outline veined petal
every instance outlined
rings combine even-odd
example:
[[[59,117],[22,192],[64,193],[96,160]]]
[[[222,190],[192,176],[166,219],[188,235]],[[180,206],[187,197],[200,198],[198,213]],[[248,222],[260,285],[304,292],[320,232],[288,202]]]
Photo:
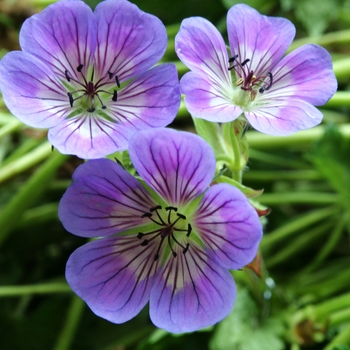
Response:
[[[256,254],[262,235],[262,226],[256,211],[252,206],[244,195],[236,188],[227,184],[219,184],[211,187],[205,193],[200,203],[196,212],[191,220],[194,231],[199,235],[210,252],[219,265],[231,269],[237,269],[241,268],[252,261]]]
[[[163,64],[153,68],[139,76],[118,93],[118,99],[116,103],[112,101],[106,103],[107,108],[106,111],[112,114],[111,118],[115,118],[118,124],[124,125],[129,129],[133,129],[132,134],[138,130],[142,130],[154,127],[164,127],[171,123],[175,117],[180,105],[180,95],[178,79],[176,67],[171,64]]]
[[[144,225],[148,223],[148,219],[140,217],[151,208],[155,206],[155,204],[150,196],[135,178],[116,163],[108,159],[99,159],[97,160],[91,160],[79,166],[73,175],[73,181],[61,199],[59,206],[59,216],[65,228],[70,232],[76,235],[86,237],[93,237],[106,236],[122,232],[128,229]]]
[[[140,242],[136,236],[121,236],[117,237],[105,238],[88,243],[76,250],[69,258],[66,269],[66,279],[75,293],[84,300],[95,314],[115,323],[123,323],[136,316],[142,309],[148,301],[155,274],[158,269],[158,261],[154,261],[153,257],[157,248],[156,242],[151,241],[147,247],[141,246]]]
[[[127,126],[122,125],[115,121],[108,120],[98,114],[85,111],[80,114],[63,121],[58,125],[50,129],[48,134],[48,138],[52,145],[56,148],[63,154],[73,154],[83,159],[94,159],[104,157],[109,154],[127,149],[128,143],[128,139],[134,134],[135,130]]]
[[[214,122],[229,122],[239,117],[242,113],[242,109],[239,107],[232,104],[229,99],[229,91],[221,90],[223,86],[216,85],[208,79],[204,78],[204,76],[193,72],[190,72],[185,74],[181,80],[181,91],[185,96],[184,102],[190,114],[194,117],[203,119]]]
[[[284,135],[289,135],[300,130],[308,129],[321,123],[323,116],[321,112],[309,103],[302,100],[295,99],[293,97],[288,99],[284,98],[269,101],[269,103],[258,106],[250,111],[245,112],[245,116],[253,128],[261,132],[271,135],[281,136]]]
[[[187,132],[180,132],[170,129],[149,129],[151,130],[141,131],[131,138],[129,145],[129,149],[130,157],[136,170],[149,186],[159,193],[168,204],[176,206],[185,205],[204,191],[209,185],[215,173],[215,159],[214,154],[210,146],[202,139],[198,136]]]
[[[42,128],[51,127],[58,124],[65,116],[69,107],[69,102],[65,88],[48,67],[35,57],[24,52],[16,51],[6,54],[0,62],[0,86],[4,100],[7,106],[12,113],[23,122],[29,126]]]
[[[218,86],[222,86],[223,90],[231,88],[231,76],[228,69],[229,65],[226,46],[221,35],[214,25],[204,18],[196,17],[184,19],[181,25],[180,30],[175,39],[175,50],[180,60],[193,71],[206,77],[210,81]]]
[[[155,280],[150,297],[150,316],[153,323],[157,326],[173,333],[192,332],[219,322],[231,312],[235,300],[236,290],[233,279],[229,271],[216,264],[204,251],[191,245],[185,254],[178,254],[176,258],[170,258]]]
[[[26,20],[22,27],[20,34],[20,43],[22,50],[36,56],[51,67],[52,71],[63,79],[65,79],[65,70],[68,70],[71,77],[80,78],[80,73],[77,72],[77,68],[81,63],[84,67],[82,71],[85,75],[87,69],[92,61],[96,46],[96,28],[93,14],[89,6],[82,1],[75,1],[63,0],[49,6],[42,12],[33,16]]]
[[[333,70],[331,57],[325,49],[317,45],[308,44],[301,47],[295,50],[282,59],[272,71],[273,79],[273,83],[270,89],[264,96],[267,99],[292,96],[297,99],[301,99],[316,106],[325,104],[333,95],[337,89],[337,82]]]
[[[246,65],[249,70],[253,70],[255,76],[260,76],[273,68],[284,54],[291,43],[295,35],[295,26],[288,20],[283,18],[263,16],[254,9],[244,4],[234,5],[228,12],[227,19],[228,34],[231,50],[231,56],[237,55],[241,62],[247,59],[251,59]]]
[[[125,0],[108,0],[102,2],[96,7],[95,14],[97,22],[97,49],[95,57],[96,68],[99,76],[108,76],[108,72],[112,72],[118,76],[120,83],[141,73],[150,68],[161,59],[166,49],[167,37],[165,27],[158,18],[142,11],[135,5]]]

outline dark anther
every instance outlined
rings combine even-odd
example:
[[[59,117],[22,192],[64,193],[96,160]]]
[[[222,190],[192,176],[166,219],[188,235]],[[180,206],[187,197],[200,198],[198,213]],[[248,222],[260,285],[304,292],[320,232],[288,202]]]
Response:
[[[142,232],[140,232],[137,234],[137,238],[141,239],[144,235]]]
[[[186,235],[188,237],[189,237],[192,231],[192,227],[191,224],[188,224],[188,231]]]
[[[82,71],[83,65],[81,64],[77,67],[77,71],[80,72]]]
[[[146,213],[142,215],[141,218],[143,218],[148,217],[148,218],[152,217],[152,213]]]
[[[68,82],[70,82],[70,78],[68,72],[68,70],[65,70],[65,76]]]
[[[165,208],[166,211],[173,210],[174,210],[176,213],[178,209],[175,207],[170,206]]]
[[[119,89],[120,87],[120,82],[118,78],[118,76],[115,76],[116,83],[118,87]]]
[[[187,243],[185,249],[184,247],[183,254],[184,254],[188,251],[189,247],[189,243]]]
[[[109,79],[112,79],[114,75],[112,72],[108,71]]]
[[[53,152],[55,148],[52,144],[51,147],[51,151]]]
[[[67,94],[69,98],[69,101],[72,108],[73,106],[73,104],[74,100],[72,94],[73,93],[68,92]]]
[[[273,77],[271,72],[266,73],[268,74],[269,80],[269,84],[266,86],[262,86],[259,90],[260,93],[263,93],[264,91],[268,91],[271,87],[273,83]]]
[[[107,107],[104,105],[102,105],[102,109],[106,109]]]
[[[157,253],[154,257],[154,261],[158,260],[159,256]]]
[[[177,253],[173,251],[172,253],[174,258],[175,257],[176,258],[177,257]]]
[[[91,113],[93,113],[95,110],[95,108],[91,107],[93,108],[88,108],[87,111]]]
[[[241,64],[242,67],[250,61],[250,59],[245,59]]]
[[[117,96],[118,98],[117,93],[117,92],[115,89],[113,93],[112,101],[116,102],[117,100]]]
[[[146,238],[141,244],[141,246],[147,246],[149,242]]]
[[[231,63],[233,63],[238,57],[238,55],[236,55],[234,56],[230,58],[229,58],[228,62]]]
[[[186,216],[182,214],[178,213],[177,212],[177,216],[182,219],[186,220]]]
[[[158,206],[151,208],[150,207],[150,212],[156,211],[157,210],[161,210],[162,208],[159,204]]]

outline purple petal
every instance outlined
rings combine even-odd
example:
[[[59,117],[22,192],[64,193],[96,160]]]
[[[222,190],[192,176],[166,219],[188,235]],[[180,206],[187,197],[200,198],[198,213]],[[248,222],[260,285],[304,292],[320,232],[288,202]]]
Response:
[[[256,211],[252,206],[244,195],[236,188],[227,184],[219,184],[213,186],[205,193],[193,218],[193,230],[200,236],[204,243],[219,265],[231,269],[237,269],[241,268],[253,260],[257,252],[258,246],[262,236],[262,226]]]
[[[263,103],[250,111],[245,113],[246,118],[254,129],[267,134],[276,136],[289,135],[298,131],[311,128],[321,123],[323,116],[319,110],[310,104],[302,100],[297,100],[293,98],[283,98],[274,100],[270,100],[267,104]]]
[[[24,52],[14,51],[4,56],[0,63],[0,86],[3,96],[5,102],[11,112],[22,121],[28,125],[41,128],[50,127],[59,123],[65,116],[69,107],[69,102],[65,88],[48,67],[35,57]]]
[[[230,9],[227,16],[227,22],[228,34],[231,50],[231,56],[238,55],[238,61],[241,62],[247,59],[251,59],[246,65],[249,70],[253,70],[255,76],[260,76],[273,68],[284,54],[291,43],[295,35],[295,27],[289,20],[282,18],[264,16],[260,14],[252,8],[243,4],[239,4]]]
[[[140,245],[140,240],[135,236],[106,238],[88,243],[76,250],[69,258],[66,269],[66,279],[75,293],[84,300],[95,314],[115,323],[123,323],[136,316],[142,309],[148,301],[155,273],[158,269],[158,262],[152,258],[157,248],[156,243],[152,241],[145,247]]]
[[[221,90],[222,86],[215,84],[208,79],[197,73],[190,72],[185,74],[181,80],[181,91],[185,96],[184,102],[190,114],[194,117],[203,119],[214,122],[229,122],[239,117],[242,113],[242,109],[237,106],[234,106],[230,101],[230,91]]]
[[[153,68],[138,77],[134,80],[118,93],[118,99],[116,103],[111,101],[106,103],[108,112],[111,112],[113,119],[117,120],[118,124],[124,125],[133,131],[132,134],[138,130],[142,130],[154,127],[164,127],[171,123],[175,117],[180,105],[180,95],[177,71],[175,65],[171,64],[163,64]]]
[[[316,45],[304,45],[283,58],[272,71],[274,82],[270,90],[266,93],[265,98],[271,98],[292,96],[295,98],[304,100],[316,106],[325,104],[333,95],[337,89],[337,82],[333,70],[331,57],[325,49]]]
[[[96,68],[99,76],[108,76],[109,71],[117,75],[120,81],[122,82],[147,70],[160,60],[166,50],[167,38],[165,27],[157,17],[143,12],[135,5],[123,0],[109,0],[101,2],[96,8],[95,13],[97,23],[97,51],[95,57]]]
[[[65,79],[65,70],[67,69],[72,77],[80,79],[80,75],[77,71],[77,68],[81,63],[84,67],[82,72],[86,74],[88,68],[92,61],[96,45],[96,40],[95,36],[96,30],[93,14],[90,8],[82,1],[69,1],[63,0],[47,7],[44,11],[29,18],[23,25],[20,34],[20,43],[22,50],[36,56],[51,67],[54,73]]]
[[[227,50],[223,38],[215,26],[205,19],[198,17],[193,17],[184,20],[181,25],[180,30],[175,39],[175,49],[177,54],[181,61],[193,71],[205,77],[212,83],[225,89],[230,89],[231,85],[231,76],[227,66],[229,66]]]
[[[129,229],[144,225],[150,223],[147,218],[140,218],[143,214],[156,205],[149,195],[136,179],[116,163],[108,159],[99,159],[97,160],[91,160],[78,167],[73,176],[73,181],[61,199],[59,206],[59,216],[64,227],[70,232],[82,237],[91,237],[106,236],[122,232]]]
[[[201,249],[195,248],[192,244],[186,254],[180,254],[175,258],[171,257],[167,262],[163,269],[158,275],[151,292],[150,301],[150,314],[152,322],[157,326],[173,333],[192,332],[219,322],[231,312],[234,302],[236,294],[236,288],[231,274],[213,261]]]
[[[214,175],[215,169],[215,158],[211,147],[202,139],[198,136],[187,132],[180,132],[170,129],[154,129],[139,132],[130,140],[129,147],[130,157],[136,170],[149,186],[159,193],[168,204],[175,206],[183,205],[195,198],[205,190],[209,185]]]

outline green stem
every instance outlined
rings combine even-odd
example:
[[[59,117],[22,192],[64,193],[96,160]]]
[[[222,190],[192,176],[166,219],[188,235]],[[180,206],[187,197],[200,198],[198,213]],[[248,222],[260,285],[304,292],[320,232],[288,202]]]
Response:
[[[45,294],[60,293],[64,293],[71,292],[71,289],[66,282],[56,282],[54,283],[46,283],[33,285],[13,286],[0,286],[0,297],[13,297],[29,295],[36,294]]]
[[[344,91],[339,91],[326,103],[325,107],[332,107],[330,108],[337,107],[349,107],[350,105],[350,92]]]
[[[339,202],[339,196],[335,194],[329,193],[307,192],[295,192],[291,193],[285,192],[287,193],[276,193],[264,194],[259,197],[259,201],[264,205],[276,205],[288,203],[289,204],[312,204],[316,205],[333,204]]]
[[[66,161],[67,157],[55,151],[46,162],[39,168],[36,171],[31,177],[10,200],[4,208],[0,216],[0,244],[6,239],[8,235],[16,226],[22,213],[29,207],[36,202],[49,186],[51,181],[55,174],[58,167],[60,166]]]
[[[264,236],[261,244],[261,248],[266,251],[272,248],[276,244],[284,240],[292,235],[297,233],[301,230],[319,221],[326,219],[330,216],[334,214],[338,209],[337,207],[328,207],[326,208],[318,209],[310,212],[297,218],[272,232]]]
[[[25,155],[17,159],[10,163],[8,163],[0,169],[0,183],[4,182],[17,175],[25,171],[49,157],[52,153],[51,146],[48,142],[44,142],[44,143]]]
[[[332,327],[333,327],[340,324],[350,320],[350,307],[349,307],[342,310],[335,312],[332,313],[328,318],[329,326]]]
[[[308,146],[323,136],[323,135],[327,126],[321,125],[308,130],[304,130],[289,136],[271,136],[263,134],[258,132],[252,131],[246,133],[246,134],[250,147],[258,149],[273,149],[285,147],[293,147],[295,148]],[[350,139],[350,124],[343,125],[339,125],[337,128],[344,138]]]
[[[326,350],[334,350],[334,347],[341,344],[348,345],[350,344],[350,322],[334,339],[323,349]]]
[[[20,130],[23,126],[23,125],[20,121],[16,119],[12,119],[9,123],[5,124],[4,126],[0,128],[0,138],[15,131]]]
[[[315,170],[294,170],[296,171],[290,170],[286,171],[282,170],[274,171],[265,171],[254,170],[245,172],[243,176],[245,180],[256,181],[262,181],[266,182],[282,180],[289,180],[293,181],[298,180],[319,180],[323,178],[319,172]]]
[[[42,205],[38,207],[26,210],[23,214],[18,223],[17,228],[25,228],[35,224],[46,222],[53,220],[58,220],[58,203],[56,202]]]
[[[333,62],[333,69],[337,79],[348,78],[350,74],[350,59],[348,58],[344,58],[346,59],[341,59]]]
[[[69,309],[66,321],[60,335],[54,348],[54,350],[68,350],[71,346],[73,339],[84,309],[85,304],[84,301],[75,295],[73,295],[72,302]]]

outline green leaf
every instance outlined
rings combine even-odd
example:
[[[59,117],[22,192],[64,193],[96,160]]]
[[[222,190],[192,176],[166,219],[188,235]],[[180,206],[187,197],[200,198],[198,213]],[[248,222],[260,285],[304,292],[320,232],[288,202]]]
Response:
[[[219,324],[210,342],[209,346],[210,350],[281,350],[285,348],[280,336],[284,331],[284,326],[279,319],[271,317],[263,320],[259,319],[259,311],[257,306],[246,289],[238,290],[237,297],[233,311],[230,315]]]
[[[273,0],[267,0],[263,1],[259,0],[245,0],[244,3],[254,8],[260,12],[264,13],[268,13],[274,5],[275,5],[277,1]],[[222,4],[228,9],[229,9],[233,6],[243,2],[240,0],[222,0]]]

